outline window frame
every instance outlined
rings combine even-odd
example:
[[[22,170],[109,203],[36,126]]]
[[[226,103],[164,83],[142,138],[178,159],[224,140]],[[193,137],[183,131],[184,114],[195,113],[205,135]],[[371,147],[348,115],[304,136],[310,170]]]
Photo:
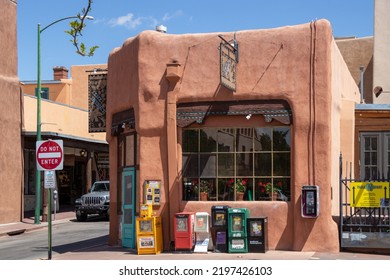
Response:
[[[375,132],[359,132],[359,140],[360,144],[359,151],[360,152],[359,159],[359,170],[361,180],[370,180],[389,179],[389,166],[390,168],[389,159],[389,155],[390,149],[389,145],[390,141],[390,131],[379,131]],[[366,142],[368,138],[374,138],[374,136],[377,140],[377,151],[376,149],[377,157],[377,164],[373,166],[372,161],[370,164],[366,164],[365,157],[365,153],[374,151],[372,149],[368,150],[366,148]],[[377,170],[376,178],[372,177],[372,171],[370,176],[366,176],[366,167],[371,168],[373,167],[376,166]]]
[[[246,200],[255,201],[265,201],[274,199],[268,198],[259,199],[258,191],[255,187],[261,182],[265,182],[269,181],[275,184],[283,181],[287,184],[284,189],[289,189],[285,196],[286,201],[290,201],[291,187],[291,147],[291,126],[286,126],[281,125],[277,126],[241,127],[197,127],[182,128],[181,132],[182,160],[182,201],[200,201],[199,191],[197,195],[190,192],[190,188],[202,180],[214,180],[214,190],[209,196],[209,200],[220,201],[225,201],[226,199],[221,198],[221,180],[226,180],[249,179],[252,195],[246,194]],[[256,129],[264,129],[262,128],[270,129],[272,137],[271,149],[266,151],[256,150],[255,144]],[[270,155],[271,161],[270,174],[262,176],[256,173],[256,157],[261,154]],[[288,160],[289,168],[287,175],[275,175],[274,156],[288,153],[289,162]],[[215,139],[215,151],[211,151],[202,152],[201,147],[202,143],[201,138],[201,131],[211,131],[214,130]],[[201,156],[210,155],[216,156],[214,165],[215,171],[215,176],[202,176]],[[286,129],[287,139],[289,150],[274,150],[274,131]],[[233,174],[227,175],[227,172],[221,176],[220,161],[220,156],[232,155],[233,159]],[[220,151],[223,143],[220,141],[219,136],[221,132],[233,134],[233,151]],[[197,176],[187,176],[186,161],[190,156],[198,158],[197,163]],[[238,161],[240,158],[249,163],[250,169],[249,174],[243,175],[238,173]],[[195,147],[189,147],[186,142],[186,131],[196,131],[197,139],[190,140],[198,145],[197,149],[192,149]],[[241,143],[239,139],[240,136],[250,137],[250,148],[242,148],[236,145]],[[235,192],[229,196],[229,201],[235,201]]]

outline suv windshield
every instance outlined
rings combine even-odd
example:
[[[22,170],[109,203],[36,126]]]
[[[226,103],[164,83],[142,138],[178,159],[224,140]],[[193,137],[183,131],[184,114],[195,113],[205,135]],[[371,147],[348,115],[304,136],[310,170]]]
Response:
[[[109,191],[109,183],[95,183],[92,189],[92,192],[102,192]]]

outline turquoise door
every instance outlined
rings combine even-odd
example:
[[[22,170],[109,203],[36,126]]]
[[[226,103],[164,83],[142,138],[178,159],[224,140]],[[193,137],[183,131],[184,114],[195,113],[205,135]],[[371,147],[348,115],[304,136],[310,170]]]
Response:
[[[123,203],[122,207],[123,211],[122,224],[122,246],[125,247],[135,249],[135,168],[124,168],[122,175],[123,197]]]

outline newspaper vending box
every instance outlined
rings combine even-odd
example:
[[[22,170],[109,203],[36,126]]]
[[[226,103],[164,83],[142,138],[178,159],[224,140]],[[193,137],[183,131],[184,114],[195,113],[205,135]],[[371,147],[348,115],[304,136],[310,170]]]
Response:
[[[228,211],[228,253],[248,253],[247,238],[247,219],[249,216],[249,209],[245,208],[229,208]]]
[[[225,206],[215,205],[217,206],[212,206],[211,211],[211,221],[212,219],[211,231],[214,243],[214,252],[228,252],[228,243],[227,239],[228,223],[228,212],[229,206]]]
[[[174,221],[174,230],[175,246],[175,250],[192,250],[194,245],[195,240],[194,227],[194,220],[195,212],[181,212],[175,214]]]
[[[152,205],[141,205],[141,217],[137,217],[136,222],[137,244],[137,250],[138,254],[156,254],[161,253],[163,246],[162,230],[161,217],[151,216],[151,209]]]
[[[197,212],[195,215],[194,231],[196,236],[196,240],[195,245],[194,252],[200,252],[207,253],[208,251],[213,249],[213,245],[212,240],[210,237],[210,214],[206,212]]]
[[[255,217],[251,218],[247,218],[247,230],[248,248],[248,252],[252,252],[265,253],[268,251],[268,224],[267,217]]]

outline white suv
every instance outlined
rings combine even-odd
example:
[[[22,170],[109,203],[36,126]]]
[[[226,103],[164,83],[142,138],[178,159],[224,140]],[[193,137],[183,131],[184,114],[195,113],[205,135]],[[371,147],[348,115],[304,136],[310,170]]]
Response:
[[[76,198],[75,205],[76,217],[78,221],[86,221],[89,214],[96,214],[103,215],[109,218],[109,206],[110,202],[109,187],[109,181],[96,181],[92,186],[88,193],[77,199]]]

